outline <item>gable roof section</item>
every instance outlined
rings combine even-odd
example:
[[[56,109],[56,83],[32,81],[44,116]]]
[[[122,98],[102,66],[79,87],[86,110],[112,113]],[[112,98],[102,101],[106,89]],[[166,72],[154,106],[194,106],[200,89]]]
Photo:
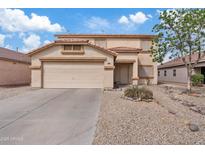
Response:
[[[177,58],[175,59],[165,63],[158,66],[159,69],[173,67],[180,66],[184,65],[184,63],[182,59],[183,58]],[[193,63],[197,60],[198,56],[198,53],[195,53],[191,55],[192,63]],[[205,52],[201,54],[201,60],[198,62],[205,62]],[[189,57],[187,56],[185,56],[186,61]]]
[[[108,49],[106,49],[102,47],[94,45],[90,43],[89,44],[89,40],[73,40],[63,39],[59,39],[61,40],[56,40],[53,42],[43,46],[32,51],[26,54],[30,56],[31,56],[35,54],[43,51],[44,50],[53,46],[60,45],[67,45],[65,44],[69,45],[67,44],[74,45],[86,45],[91,47],[102,51],[114,56],[117,56],[117,53]]]
[[[95,45],[94,45],[90,43],[86,44],[89,46],[103,51],[114,56],[117,56],[117,53],[108,49],[106,49],[102,47]]]
[[[4,59],[18,62],[26,63],[30,64],[31,62],[31,61],[30,57],[22,53],[17,52],[12,50],[0,47],[0,59]]]
[[[142,51],[142,49],[129,47],[115,47],[113,48],[109,48],[109,50],[114,51],[118,53],[138,53]]]
[[[130,38],[145,39],[152,39],[156,37],[156,35],[147,35],[131,34],[56,34],[58,35],[54,35],[58,38]]]

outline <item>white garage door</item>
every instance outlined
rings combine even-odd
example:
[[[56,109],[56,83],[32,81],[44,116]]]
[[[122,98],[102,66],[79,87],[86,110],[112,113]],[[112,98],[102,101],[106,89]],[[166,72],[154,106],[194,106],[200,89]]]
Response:
[[[104,63],[102,62],[44,62],[43,67],[43,87],[46,88],[103,88],[104,70]]]

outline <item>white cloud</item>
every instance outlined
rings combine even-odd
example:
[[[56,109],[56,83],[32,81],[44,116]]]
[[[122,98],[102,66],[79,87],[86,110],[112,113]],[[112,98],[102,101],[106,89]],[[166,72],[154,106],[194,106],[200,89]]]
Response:
[[[150,14],[148,14],[147,17],[151,18],[154,17]]]
[[[25,37],[27,35],[23,32],[20,32],[18,35],[20,39],[21,37],[21,39]]]
[[[30,17],[25,14],[24,11],[23,11],[19,9],[0,9],[0,27],[4,30],[8,31],[9,32],[20,32],[35,31],[39,31],[56,32],[60,32],[64,30],[64,28],[60,25],[57,23],[51,23],[50,19],[46,16],[38,16],[37,14],[33,13],[32,12]]]
[[[88,28],[96,30],[102,30],[103,32],[104,28],[108,28],[109,27],[109,23],[106,19],[98,17],[92,17],[85,22],[87,23],[85,23]]]
[[[50,40],[46,40],[42,43],[45,44],[51,43],[51,41]]]
[[[32,34],[27,37],[23,38],[23,42],[24,46],[22,50],[24,51],[28,51],[39,47],[41,45],[40,36],[35,34]]]
[[[135,25],[136,24],[142,24],[146,21],[152,18],[153,16],[150,14],[146,15],[145,13],[141,12],[136,12],[135,14],[131,14],[128,16],[121,16],[119,20],[118,19],[118,23],[130,26],[131,27]]]
[[[7,37],[5,35],[1,34],[0,35],[0,46],[4,46],[5,37]]]
[[[142,12],[138,12],[135,14],[130,14],[129,17],[132,22],[137,24],[141,24],[148,20],[150,18]]]
[[[12,49],[14,48],[10,45],[8,44],[4,46],[6,47],[5,48],[13,50],[17,50],[16,49]]]
[[[129,24],[129,19],[125,16],[121,16],[121,18],[117,21],[121,24]]]

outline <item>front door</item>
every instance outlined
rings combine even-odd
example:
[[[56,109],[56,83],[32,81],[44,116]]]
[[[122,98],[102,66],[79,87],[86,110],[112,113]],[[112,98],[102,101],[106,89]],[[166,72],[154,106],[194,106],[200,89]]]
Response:
[[[124,64],[126,65],[121,65],[120,70],[120,80],[121,84],[129,84],[129,65],[128,65]]]

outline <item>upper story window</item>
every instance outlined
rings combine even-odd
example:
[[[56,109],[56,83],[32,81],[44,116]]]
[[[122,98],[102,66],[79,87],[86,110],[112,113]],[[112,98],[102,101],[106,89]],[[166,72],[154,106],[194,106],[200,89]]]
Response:
[[[77,51],[81,50],[81,45],[74,45],[73,48],[73,50],[79,50]]]
[[[164,74],[164,76],[167,76],[167,71],[165,69]]]
[[[84,49],[82,45],[64,45],[64,50],[60,53],[65,54],[84,54]]]
[[[158,76],[160,76],[160,71],[158,69]]]
[[[72,50],[72,45],[64,45],[64,50]]]
[[[78,50],[78,51],[82,49],[81,45],[64,45],[64,50],[76,50],[74,51]]]
[[[176,76],[176,69],[174,69],[173,72],[173,76]]]

